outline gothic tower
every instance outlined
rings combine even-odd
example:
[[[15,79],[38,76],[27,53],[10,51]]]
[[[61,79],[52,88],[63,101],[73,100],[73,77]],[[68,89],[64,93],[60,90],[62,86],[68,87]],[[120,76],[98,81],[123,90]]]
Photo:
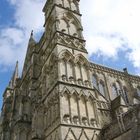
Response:
[[[42,69],[41,77],[43,82],[41,84],[43,101],[42,106],[45,106],[44,112],[45,114],[44,133],[45,140],[73,140],[77,139],[79,140],[98,139],[99,130],[100,128],[95,99],[98,98],[92,86],[91,82],[90,64],[87,59],[87,52],[85,48],[85,41],[82,33],[83,29],[81,23],[81,15],[79,9],[79,0],[48,0],[43,10],[45,14],[45,23],[44,25],[45,29],[44,38],[44,42],[42,48],[42,55],[40,55],[44,61]],[[41,110],[41,106],[38,110]]]
[[[4,93],[2,112],[0,120],[0,140],[100,140],[123,140],[121,139],[134,140],[140,138],[139,133],[140,129],[140,112],[139,108],[140,98],[140,79],[138,76],[130,75],[125,68],[123,72],[119,71],[92,63],[88,61],[88,54],[85,45],[85,41],[82,33],[83,29],[81,23],[81,15],[79,9],[79,0],[47,0],[47,1],[43,9],[45,16],[45,22],[44,24],[45,30],[39,42],[36,42],[33,36],[33,30],[31,34],[29,41],[25,60],[21,78],[19,78],[18,71],[18,62],[15,71],[9,85],[6,89]]]

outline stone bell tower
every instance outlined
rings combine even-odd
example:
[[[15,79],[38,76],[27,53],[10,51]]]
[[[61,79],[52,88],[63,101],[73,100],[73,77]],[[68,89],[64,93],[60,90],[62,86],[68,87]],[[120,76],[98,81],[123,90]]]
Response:
[[[44,28],[45,26],[44,41],[42,44],[42,54],[40,55],[43,62],[42,72],[39,81],[42,81],[40,88],[42,93],[42,105],[39,106],[38,107],[38,111],[41,110],[43,105],[44,110],[44,136],[45,140],[81,140],[98,139],[99,130],[99,119],[97,115],[97,111],[95,101],[96,97],[96,93],[94,93],[93,88],[91,82],[90,65],[87,59],[87,51],[85,48],[85,41],[82,33],[83,29],[81,23],[81,15],[79,9],[79,0],[48,0],[44,6],[43,11],[45,14],[45,21]]]
[[[44,22],[45,31],[40,40],[36,42],[33,36],[33,32],[32,32],[29,40],[27,52],[21,77],[19,79],[18,70],[18,62],[15,71],[9,85],[5,90],[2,111],[0,118],[0,140],[99,140],[134,139],[139,138],[139,126],[140,116],[139,110],[140,96],[139,98],[140,90],[140,77],[131,75],[125,70],[125,73],[92,63],[88,61],[88,54],[85,45],[85,41],[82,33],[83,29],[81,23],[81,15],[79,11],[79,0],[47,0],[43,10],[45,14],[45,24]],[[128,95],[136,94],[130,101],[127,95]],[[129,104],[132,99],[133,104]]]
[[[80,68],[79,64],[82,63],[82,65],[86,65],[88,63],[87,58],[87,51],[85,48],[85,41],[82,33],[83,29],[82,25],[81,24],[81,15],[79,9],[79,0],[48,0],[45,5],[43,9],[43,11],[45,14],[45,25],[44,23],[45,31],[44,35],[45,37],[45,42],[43,48],[46,51],[43,57],[44,60],[49,60],[48,58],[52,55],[54,55],[60,62],[58,66],[58,72],[59,80],[75,82],[76,79],[79,79],[79,83],[85,82],[83,81],[81,80],[88,80],[89,78],[90,77],[86,78],[85,77],[84,73],[82,76],[82,68]],[[74,65],[77,66],[77,70],[75,67],[75,70],[73,69]],[[63,60],[65,61],[63,63],[62,60]],[[88,85],[89,83],[86,82]],[[72,63],[73,60],[73,65]]]

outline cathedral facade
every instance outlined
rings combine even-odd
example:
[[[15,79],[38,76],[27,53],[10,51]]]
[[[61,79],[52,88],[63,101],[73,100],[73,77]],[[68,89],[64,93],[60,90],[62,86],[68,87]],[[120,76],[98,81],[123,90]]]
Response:
[[[15,71],[11,80],[3,95],[3,102],[0,127],[0,140],[140,140],[140,77],[129,74],[126,68],[121,72],[107,67],[92,63],[88,59],[88,53],[85,46],[85,41],[82,33],[83,29],[81,22],[81,15],[79,9],[79,0],[47,0],[47,1],[43,9],[45,16],[45,21],[44,25],[45,31],[39,42],[36,42],[33,37],[33,32],[32,32],[29,40],[27,52],[21,78],[18,76],[18,62],[16,65]]]

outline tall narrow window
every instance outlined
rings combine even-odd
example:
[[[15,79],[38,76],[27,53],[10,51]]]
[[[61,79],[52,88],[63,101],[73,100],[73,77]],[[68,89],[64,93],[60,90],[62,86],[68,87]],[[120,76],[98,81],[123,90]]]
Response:
[[[70,62],[67,62],[67,66],[68,72],[67,71],[68,75],[68,78],[73,77],[73,67],[72,62],[68,61]]]
[[[128,92],[126,87],[123,87],[124,93],[123,95],[126,102],[127,103],[129,103],[128,96]]]
[[[137,93],[139,97],[140,95],[140,87],[137,87]]]
[[[99,90],[102,95],[105,96],[105,87],[103,82],[101,81],[100,80],[99,86]]]
[[[117,81],[116,84],[116,88],[118,92],[119,95],[123,93],[122,92],[121,85],[119,81]]]
[[[92,78],[93,86],[97,89],[98,89],[97,78],[96,74],[95,76],[94,74]]]
[[[117,89],[115,84],[113,84],[112,87],[112,93],[113,99],[117,97],[118,96]]]

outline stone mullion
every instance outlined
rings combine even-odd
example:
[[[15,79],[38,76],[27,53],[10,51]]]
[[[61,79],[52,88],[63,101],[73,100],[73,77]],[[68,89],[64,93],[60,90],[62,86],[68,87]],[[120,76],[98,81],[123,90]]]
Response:
[[[69,109],[70,121],[72,124],[72,118],[71,105],[71,100],[70,102],[71,97],[69,95],[68,97],[68,101]]]
[[[60,121],[63,122],[63,114],[64,116],[62,109],[63,109],[62,104],[62,98],[64,97],[59,95],[58,108],[59,108],[58,111],[56,107],[56,119],[59,115],[60,119]],[[58,116],[58,112],[59,110],[59,114]]]
[[[89,76],[91,87],[93,87],[93,75],[91,71],[89,69]]]
[[[82,69],[82,68],[81,64],[79,68],[80,68],[80,75],[83,82],[83,80]]]
[[[68,33],[70,36],[70,26],[68,22],[67,25]]]
[[[48,112],[48,118],[47,116],[48,123],[48,127],[50,127],[51,123],[50,124],[51,119],[50,121],[51,115],[50,117],[51,114],[50,107],[49,105]]]
[[[23,113],[23,104],[24,103],[20,102],[19,111],[19,116],[21,117]]]
[[[61,77],[61,71],[60,68],[61,70],[60,65],[61,61],[58,61],[58,80],[59,80],[63,79]]]
[[[87,105],[88,99],[86,99],[85,102],[86,114],[88,122],[89,126],[90,125],[89,116],[88,109]]]
[[[71,63],[72,69],[72,75],[74,79],[75,76],[75,67],[73,63]]]
[[[105,91],[105,95],[107,95],[107,97],[110,101],[111,100],[109,92],[109,88],[107,82],[107,80],[105,74],[103,74],[105,82],[105,88],[106,86]]]
[[[76,81],[77,80],[76,73],[76,64],[73,64],[73,68],[74,80]]]
[[[80,110],[80,104],[79,106],[80,97],[77,98],[77,103],[78,113],[79,123],[81,124],[82,123],[81,119]]]
[[[68,72],[67,61],[65,61],[65,71],[67,82],[68,80]]]
[[[88,79],[86,80],[90,79],[90,71],[89,68],[85,70],[87,70],[87,77]],[[90,80],[88,81],[91,82]]]
[[[94,100],[92,103],[93,110],[95,115],[95,119],[98,123],[99,124],[98,111],[96,103],[97,104]]]
[[[54,118],[54,107],[52,103],[51,108],[51,126],[53,124]]]

